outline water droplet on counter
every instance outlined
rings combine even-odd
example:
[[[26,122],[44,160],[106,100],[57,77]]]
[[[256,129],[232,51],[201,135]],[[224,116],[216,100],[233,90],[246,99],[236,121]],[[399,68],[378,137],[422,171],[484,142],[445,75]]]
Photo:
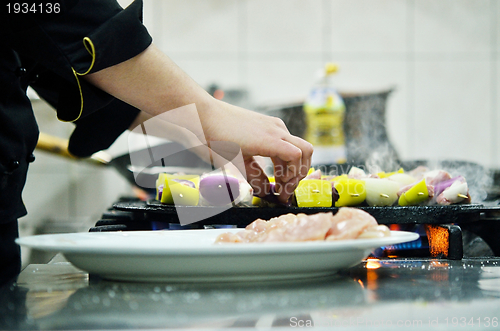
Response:
[[[110,307],[111,303],[112,302],[108,299],[110,298],[104,298],[102,301],[103,305],[106,307]]]
[[[188,292],[190,293],[186,293],[186,302],[191,303],[200,299],[201,295],[197,292]]]

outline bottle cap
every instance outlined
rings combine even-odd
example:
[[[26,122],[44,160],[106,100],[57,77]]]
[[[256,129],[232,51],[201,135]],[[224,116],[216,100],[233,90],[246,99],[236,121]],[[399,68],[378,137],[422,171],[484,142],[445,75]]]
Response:
[[[337,72],[339,68],[338,65],[339,64],[328,62],[330,63],[326,63],[325,67],[325,71],[326,75],[332,74]]]

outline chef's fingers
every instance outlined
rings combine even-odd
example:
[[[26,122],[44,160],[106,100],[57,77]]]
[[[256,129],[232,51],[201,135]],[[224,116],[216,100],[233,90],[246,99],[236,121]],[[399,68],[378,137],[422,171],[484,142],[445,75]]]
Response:
[[[258,162],[252,157],[245,158],[245,168],[247,181],[254,190],[254,196],[264,197],[270,193],[270,184],[267,176],[263,170]]]
[[[281,154],[281,157],[271,157],[274,165],[274,173],[278,183],[286,183],[293,179],[298,178],[299,180],[305,177],[307,174],[311,165],[312,146],[305,141],[297,137],[288,136],[289,141],[282,141],[284,145],[291,146],[296,150],[291,153],[285,154]]]
[[[274,166],[274,172],[275,184],[276,192],[280,194],[278,198],[282,203],[286,203],[290,197],[293,193],[298,182],[299,177],[294,173],[297,168],[296,163],[286,162],[278,158],[271,158],[273,162]],[[292,164],[292,167],[289,165]],[[300,158],[298,161],[300,162]]]
[[[275,177],[275,189],[278,194],[279,194],[278,199],[281,203],[288,203],[295,190],[300,180],[299,177],[295,177],[287,182],[283,182],[279,177]]]
[[[293,168],[289,166],[289,170],[290,169],[295,171],[293,173],[295,177],[300,177],[300,179],[304,178],[307,174],[311,166],[311,159],[313,152],[313,146],[308,142],[298,137],[290,135],[284,139],[301,150],[301,158],[299,162],[295,162]]]

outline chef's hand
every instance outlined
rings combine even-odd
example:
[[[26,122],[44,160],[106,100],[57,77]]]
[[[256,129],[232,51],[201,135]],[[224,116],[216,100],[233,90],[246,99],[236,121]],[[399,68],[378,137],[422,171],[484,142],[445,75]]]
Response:
[[[208,141],[228,141],[236,143],[241,148],[247,180],[254,190],[255,195],[262,197],[270,193],[269,181],[259,163],[255,160],[254,156],[270,157],[273,162],[276,185],[276,190],[280,193],[279,199],[282,203],[287,202],[301,179],[306,176],[311,164],[311,158],[313,151],[312,145],[301,138],[291,135],[281,119],[264,115],[225,103],[214,98],[214,103],[200,114],[204,132]],[[242,170],[241,165],[235,164]]]
[[[219,141],[234,142],[240,146],[243,157],[243,165],[235,165],[241,169],[244,166],[249,184],[253,187],[257,195],[262,196],[269,194],[269,182],[263,170],[253,157],[258,155],[272,158],[274,165],[277,189],[280,193],[279,201],[286,202],[301,179],[308,173],[313,146],[303,140],[290,134],[281,120],[237,107],[215,99],[197,84],[172,61],[153,44],[142,53],[126,61],[83,77],[91,83],[119,99],[139,109],[153,117],[167,113],[181,127],[188,129],[202,142]],[[189,107],[184,107],[191,104],[196,104],[195,118]],[[145,116],[139,116],[134,125],[139,124]],[[195,124],[201,122],[201,129]]]

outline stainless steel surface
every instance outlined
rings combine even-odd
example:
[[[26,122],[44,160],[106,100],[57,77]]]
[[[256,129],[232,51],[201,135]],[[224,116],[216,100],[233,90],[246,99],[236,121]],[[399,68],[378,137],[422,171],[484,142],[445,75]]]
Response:
[[[0,304],[4,312],[9,312],[4,320],[8,325],[0,325],[2,329],[39,329],[43,330],[66,329],[171,329],[175,328],[206,329],[237,329],[298,328],[305,326],[327,329],[334,327],[347,327],[351,330],[381,330],[410,328],[414,330],[440,330],[455,329],[492,330],[500,328],[500,258],[482,258],[457,261],[428,259],[411,259],[369,260],[334,277],[309,279],[291,282],[219,283],[204,285],[158,283],[154,284],[111,282],[94,279],[65,262],[30,266],[22,272],[17,286],[5,289]]]

